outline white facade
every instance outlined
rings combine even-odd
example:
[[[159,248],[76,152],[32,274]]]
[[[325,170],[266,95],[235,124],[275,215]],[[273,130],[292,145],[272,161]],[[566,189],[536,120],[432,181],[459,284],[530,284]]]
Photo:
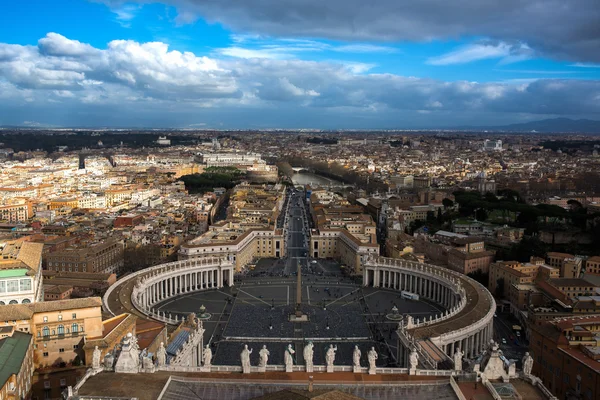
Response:
[[[216,153],[212,154],[204,154],[202,157],[203,163],[208,167],[216,167],[239,166],[252,166],[256,164],[265,164],[265,162],[258,153],[241,154],[231,153]]]
[[[24,304],[43,301],[42,253],[43,244],[39,243],[23,242],[24,243],[11,244],[3,249],[2,258],[0,261],[0,305],[15,304]]]
[[[488,151],[501,151],[502,149],[502,141],[500,140],[491,140],[486,139],[484,142],[483,150]]]

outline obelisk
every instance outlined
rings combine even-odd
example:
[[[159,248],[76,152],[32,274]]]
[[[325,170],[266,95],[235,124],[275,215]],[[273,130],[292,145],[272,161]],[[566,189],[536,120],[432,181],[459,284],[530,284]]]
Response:
[[[308,321],[308,316],[302,312],[301,307],[302,288],[301,267],[300,263],[298,261],[297,266],[297,283],[296,298],[295,313],[290,315],[290,321],[297,322],[304,322]]]
[[[301,266],[299,262],[297,262],[297,282],[296,303],[296,307],[295,314],[296,312],[296,317],[301,317],[302,313],[301,308],[301,301],[302,287],[301,270]]]

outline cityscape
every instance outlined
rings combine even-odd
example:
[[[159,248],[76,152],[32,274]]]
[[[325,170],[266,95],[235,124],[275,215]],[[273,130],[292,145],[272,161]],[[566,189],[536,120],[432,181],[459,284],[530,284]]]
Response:
[[[596,3],[490,5],[431,3],[437,10],[406,2],[377,1],[368,8],[362,2],[268,1],[58,1],[52,5],[38,0],[2,6],[8,21],[0,30],[0,400],[251,400],[435,399],[440,400],[600,400],[600,45],[596,25],[600,8]]]

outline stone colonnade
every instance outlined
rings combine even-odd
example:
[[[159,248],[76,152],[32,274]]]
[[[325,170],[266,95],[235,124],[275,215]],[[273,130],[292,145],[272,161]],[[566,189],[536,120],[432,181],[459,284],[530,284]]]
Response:
[[[132,303],[142,312],[148,315],[151,308],[160,302],[173,297],[192,292],[209,289],[217,289],[226,286],[232,286],[234,281],[234,265],[226,260],[218,258],[201,258],[203,259],[184,260],[156,266],[149,269],[146,275],[139,277],[132,294]]]
[[[379,257],[367,260],[363,268],[363,286],[372,286],[410,292],[437,303],[445,307],[447,311],[440,316],[415,322],[412,326],[406,326],[407,333],[414,329],[446,322],[457,318],[456,329],[435,337],[427,338],[451,359],[458,347],[463,352],[465,357],[471,358],[478,355],[482,352],[493,337],[493,315],[495,311],[495,301],[487,289],[478,283],[445,268],[426,264],[402,260]],[[459,318],[468,301],[464,285],[471,285],[479,296],[478,307],[488,307],[484,316],[479,320],[460,327]]]

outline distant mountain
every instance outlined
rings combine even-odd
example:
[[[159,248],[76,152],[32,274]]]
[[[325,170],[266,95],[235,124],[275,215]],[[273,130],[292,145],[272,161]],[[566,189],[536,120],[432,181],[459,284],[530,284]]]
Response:
[[[475,130],[509,131],[518,132],[531,132],[533,131],[546,133],[557,132],[582,133],[600,133],[600,121],[584,119],[575,120],[567,118],[555,118],[553,119],[547,119],[522,123],[512,124],[500,126],[476,127],[465,127],[466,129]]]

